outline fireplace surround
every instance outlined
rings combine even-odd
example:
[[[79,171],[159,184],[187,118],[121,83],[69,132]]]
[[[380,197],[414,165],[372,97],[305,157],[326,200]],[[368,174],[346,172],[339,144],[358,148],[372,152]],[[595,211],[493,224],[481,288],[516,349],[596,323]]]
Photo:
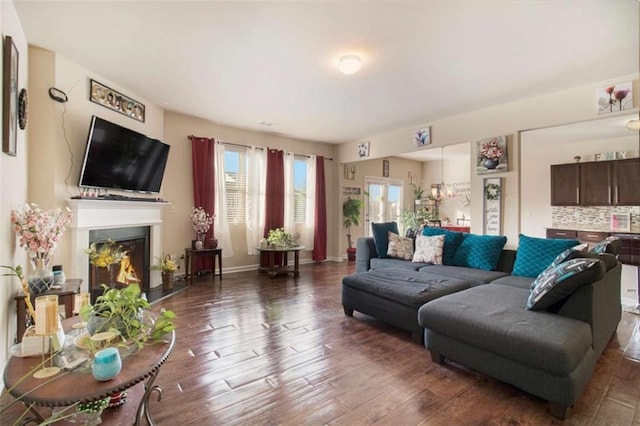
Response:
[[[151,260],[162,255],[162,209],[169,203],[153,202],[73,199],[67,201],[73,215],[70,228],[71,242],[71,265],[64,267],[69,270],[68,276],[82,279],[82,292],[89,292],[90,271],[87,253],[83,252],[92,242],[90,237],[93,230],[93,235],[100,235],[100,231],[137,227],[148,227],[149,241],[148,258],[145,265],[150,265]],[[149,287],[153,288],[161,285],[161,272],[147,269],[146,273],[149,278]]]

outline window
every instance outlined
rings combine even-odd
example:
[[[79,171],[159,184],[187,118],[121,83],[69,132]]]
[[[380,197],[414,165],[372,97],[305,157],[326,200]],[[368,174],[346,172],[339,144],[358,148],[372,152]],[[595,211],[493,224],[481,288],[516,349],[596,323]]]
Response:
[[[308,158],[304,157],[298,157],[296,156],[294,160],[294,170],[293,174],[294,180],[294,223],[306,223],[307,203],[307,176],[308,166],[307,164]]]
[[[224,166],[225,174],[226,200],[227,204],[226,206],[228,223],[245,223],[246,185],[246,156],[244,150],[239,150],[228,147],[225,150]]]

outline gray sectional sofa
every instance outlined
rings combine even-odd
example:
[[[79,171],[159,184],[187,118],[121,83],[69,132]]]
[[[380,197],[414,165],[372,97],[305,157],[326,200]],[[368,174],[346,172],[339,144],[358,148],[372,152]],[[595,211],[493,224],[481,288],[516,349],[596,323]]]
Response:
[[[424,333],[424,345],[430,351],[432,360],[441,364],[448,358],[547,400],[552,414],[563,419],[569,407],[574,404],[592,375],[597,361],[616,329],[621,317],[620,292],[621,265],[611,253],[596,256],[600,261],[592,282],[583,283],[573,292],[545,309],[539,310],[526,309],[534,277],[511,275],[518,251],[503,250],[497,267],[490,271],[458,266],[422,264],[400,259],[379,258],[372,238],[361,238],[357,241],[356,274],[343,279],[343,305],[347,316],[356,311],[370,315],[411,332],[415,338],[417,333]],[[433,286],[446,285],[446,292],[439,288],[432,298]],[[411,287],[398,292],[394,289],[394,285]]]

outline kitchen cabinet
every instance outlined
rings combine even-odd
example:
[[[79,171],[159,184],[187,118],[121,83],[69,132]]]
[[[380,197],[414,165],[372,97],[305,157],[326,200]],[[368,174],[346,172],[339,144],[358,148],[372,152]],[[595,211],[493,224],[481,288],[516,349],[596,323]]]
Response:
[[[630,205],[635,206],[640,205],[640,158],[634,158],[630,159],[612,161],[613,191],[613,201],[615,205]]]
[[[579,205],[580,168],[580,164],[575,163],[571,164],[551,165],[551,206],[574,206]]]
[[[551,206],[606,206],[629,205],[640,205],[640,158],[632,158],[632,159],[551,165]]]

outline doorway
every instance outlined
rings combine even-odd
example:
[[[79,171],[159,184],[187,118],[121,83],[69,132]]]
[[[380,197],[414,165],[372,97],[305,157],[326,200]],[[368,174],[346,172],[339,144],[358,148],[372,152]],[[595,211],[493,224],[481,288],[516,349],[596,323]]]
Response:
[[[403,203],[404,184],[402,180],[385,178],[369,177],[365,177],[365,189],[368,195],[365,204],[365,236],[372,236],[370,223],[398,221]]]

